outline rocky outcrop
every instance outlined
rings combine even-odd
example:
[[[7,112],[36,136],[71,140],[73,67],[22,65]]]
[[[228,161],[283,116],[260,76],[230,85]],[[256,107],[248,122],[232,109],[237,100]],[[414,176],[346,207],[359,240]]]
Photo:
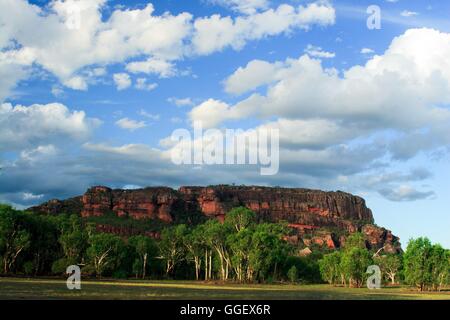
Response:
[[[214,186],[212,187],[182,187],[178,190],[183,196],[185,201],[197,203],[202,213],[207,216],[222,219],[231,208],[239,206],[245,206],[256,212],[260,220],[275,222],[283,220],[293,224],[300,224],[312,226],[334,226],[354,233],[358,228],[358,223],[370,224],[374,222],[371,210],[366,207],[364,199],[342,192],[325,192],[316,190],[285,188],[226,186]]]
[[[89,189],[81,198],[82,205],[82,209],[80,213],[82,217],[101,216],[107,212],[113,212],[119,217],[129,217],[137,220],[144,219],[157,219],[169,223],[173,221],[172,213],[177,211],[178,209],[182,209],[183,203],[174,190],[166,187],[148,188],[137,190],[113,190],[109,188],[100,186]]]
[[[398,249],[399,243],[399,239],[393,235],[391,231],[374,225],[365,225],[361,228],[361,232],[365,235],[366,241],[366,245],[370,248],[377,249],[384,248],[384,251],[389,252],[397,252],[399,248]]]
[[[40,206],[29,208],[33,211],[50,214],[65,212],[77,213],[84,217],[97,217],[109,214],[135,220],[153,219],[166,223],[193,222],[196,215],[224,220],[226,213],[234,207],[246,206],[255,212],[259,221],[274,222],[286,221],[292,229],[292,234],[288,236],[290,242],[302,243],[306,246],[314,245],[337,248],[345,244],[346,235],[360,231],[366,236],[367,246],[376,249],[384,247],[386,251],[393,252],[400,250],[398,239],[388,230],[375,226],[371,210],[367,208],[364,199],[341,191],[333,192],[295,188],[279,188],[252,186],[234,186],[221,185],[205,187],[187,186],[176,190],[165,187],[155,187],[133,190],[112,189],[101,186],[91,188],[82,196],[63,201],[52,200]],[[127,230],[107,230],[108,226],[102,226],[103,230],[127,235]]]

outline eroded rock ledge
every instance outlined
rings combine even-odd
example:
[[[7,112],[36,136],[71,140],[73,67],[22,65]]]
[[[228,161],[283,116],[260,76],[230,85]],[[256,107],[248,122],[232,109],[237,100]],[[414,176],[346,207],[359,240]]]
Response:
[[[383,248],[388,252],[396,252],[400,250],[399,239],[388,230],[374,225],[374,219],[371,210],[367,208],[364,199],[341,191],[333,192],[295,188],[220,185],[205,187],[189,186],[181,187],[177,190],[166,187],[152,187],[134,190],[111,189],[103,186],[92,187],[84,195],[66,200],[53,200],[29,209],[35,212],[49,214],[56,214],[64,212],[79,214],[83,217],[100,217],[106,214],[112,214],[118,217],[127,217],[134,220],[154,219],[168,224],[180,222],[180,217],[185,217],[188,222],[197,215],[216,218],[222,221],[229,210],[238,206],[245,206],[256,212],[259,221],[275,222],[287,221],[294,233],[288,237],[289,241],[307,246],[315,245],[336,248],[345,245],[345,239],[348,234],[360,231],[366,236],[367,247],[376,249]],[[102,225],[101,230],[115,233],[116,228]],[[124,228],[119,228],[122,235],[127,233]]]

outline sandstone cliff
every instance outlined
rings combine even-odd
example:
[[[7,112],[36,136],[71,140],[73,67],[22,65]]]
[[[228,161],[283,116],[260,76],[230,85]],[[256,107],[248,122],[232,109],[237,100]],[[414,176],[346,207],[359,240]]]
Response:
[[[177,190],[165,187],[153,187],[135,190],[114,190],[101,186],[90,188],[83,196],[65,200],[52,200],[39,206],[29,209],[35,212],[50,214],[65,212],[76,213],[86,218],[103,216],[107,214],[134,220],[156,220],[165,223],[195,223],[200,216],[216,218],[222,221],[229,210],[238,206],[245,206],[256,212],[258,220],[272,222],[286,221],[292,229],[292,233],[286,237],[290,242],[299,243],[308,247],[314,245],[335,248],[345,245],[345,239],[348,234],[360,231],[366,236],[366,243],[369,248],[378,249],[384,247],[387,252],[396,252],[400,250],[399,239],[388,230],[374,225],[374,219],[371,210],[367,208],[364,199],[344,192],[327,192],[307,189],[262,187],[254,186],[231,186],[222,185],[206,187],[182,187]],[[98,225],[99,230],[118,233],[124,235],[138,232],[122,227],[103,225]],[[151,229],[143,233],[153,236],[158,236]]]

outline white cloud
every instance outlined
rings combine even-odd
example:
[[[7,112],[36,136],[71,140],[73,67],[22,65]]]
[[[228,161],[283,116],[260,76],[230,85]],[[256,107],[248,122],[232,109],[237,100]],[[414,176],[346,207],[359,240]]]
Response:
[[[275,73],[284,65],[281,63],[270,63],[265,61],[259,60],[251,60],[245,68],[240,67],[230,76],[224,81],[225,91],[228,93],[239,95],[254,89],[258,88],[259,86],[269,84],[275,80]]]
[[[335,20],[335,11],[333,7],[326,2],[308,4],[306,7],[302,6],[295,8],[286,4],[281,5],[277,8],[254,14],[247,16],[234,18],[228,17],[222,17],[216,14],[209,17],[196,19],[194,23],[195,32],[192,40],[195,52],[199,54],[209,54],[216,51],[220,51],[228,47],[238,50],[244,46],[247,41],[260,39],[269,36],[273,36],[288,32],[294,29],[302,29],[307,30],[313,25],[325,26],[334,24]]]
[[[419,200],[428,199],[436,195],[433,191],[420,191],[408,185],[402,185],[394,189],[383,189],[379,191],[381,195],[392,201],[397,201],[395,202],[404,201],[412,201]]]
[[[68,139],[83,140],[88,138],[92,132],[101,122],[97,119],[87,118],[84,111],[71,111],[65,106],[61,104],[55,103],[44,105],[36,104],[29,106],[18,105],[14,106],[8,103],[0,104],[0,149],[7,150],[18,150],[36,145],[46,144],[58,141],[62,139]]]
[[[159,84],[155,83],[147,83],[147,79],[143,78],[138,78],[136,81],[135,89],[142,90],[151,91],[157,88]]]
[[[121,128],[124,129],[131,131],[134,131],[138,129],[146,127],[146,123],[143,121],[138,121],[131,119],[124,117],[126,118],[122,118],[117,121],[116,120],[116,125]]]
[[[51,91],[52,95],[56,97],[60,97],[64,94],[64,90],[59,86],[57,85],[53,85]]]
[[[402,11],[400,15],[404,17],[410,17],[419,15],[419,13],[417,12],[407,10],[403,10],[405,11]]]
[[[72,79],[78,71],[87,66],[98,64],[107,64],[120,62],[138,55],[147,55],[161,60],[180,58],[183,54],[184,39],[190,35],[192,15],[185,13],[175,15],[166,14],[159,16],[154,15],[153,5],[149,4],[144,9],[128,10],[114,10],[108,20],[102,21],[101,11],[105,4],[106,0],[52,1],[46,9],[42,9],[23,0],[5,0],[0,2],[0,20],[2,24],[2,36],[0,42],[2,48],[11,40],[15,40],[17,44],[33,53],[33,61],[54,74],[63,82],[74,88],[86,88],[79,82],[74,85]],[[65,22],[69,17],[69,9],[77,5],[80,9],[80,29],[69,29]]]
[[[176,75],[176,72],[174,64],[160,59],[154,59],[152,58],[144,61],[132,62],[126,65],[126,70],[132,73],[158,74],[162,78],[167,78]]]
[[[258,11],[265,9],[267,9],[269,5],[269,1],[267,0],[208,0],[212,3],[213,3],[228,7],[235,11],[237,11],[246,14],[254,14]]]
[[[218,100],[210,99],[206,101],[195,107],[190,111],[189,116],[192,122],[197,121],[201,122],[202,126],[206,128],[210,128],[215,127],[224,121],[228,119],[237,119],[238,115],[234,118],[232,111],[233,111],[228,104]]]
[[[450,150],[450,111],[446,106],[450,105],[450,62],[447,58],[450,54],[450,34],[428,29],[411,29],[393,40],[388,49],[381,55],[375,55],[364,65],[351,67],[341,73],[333,69],[325,69],[320,61],[305,55],[298,58],[272,62],[256,60],[237,70],[225,82],[225,91],[240,94],[264,85],[263,93],[255,93],[234,104],[214,99],[209,99],[193,108],[189,114],[190,122],[202,121],[204,128],[221,126],[222,122],[250,118],[264,121],[257,128],[278,128],[280,132],[280,173],[278,177],[284,185],[290,181],[306,181],[311,186],[342,189],[375,192],[392,201],[412,201],[430,198],[435,194],[422,185],[412,185],[415,181],[429,179],[427,175],[415,171],[408,175],[386,174],[378,182],[373,177],[380,177],[381,168],[388,170],[390,164],[399,161],[405,162],[422,152],[428,155],[438,150]],[[366,175],[372,171],[374,176]]]
[[[153,114],[148,112],[143,109],[142,109],[137,113],[140,115],[147,118],[152,120],[155,121],[159,121],[160,119],[161,118],[159,114]]]
[[[329,25],[334,23],[335,15],[333,7],[326,2],[312,3],[305,7],[294,8],[288,5],[281,5],[276,9],[261,10],[265,8],[264,0],[233,1],[233,8],[246,13],[233,19],[216,15],[194,19],[190,13],[156,15],[153,5],[149,4],[140,9],[127,9],[117,6],[105,20],[102,15],[107,0],[83,0],[51,1],[48,6],[42,7],[30,4],[25,0],[1,0],[0,5],[0,22],[2,29],[0,36],[0,100],[6,99],[19,81],[29,76],[26,69],[35,64],[55,75],[64,85],[75,90],[87,90],[88,86],[96,83],[95,79],[105,75],[106,70],[102,66],[117,63],[127,62],[126,71],[133,73],[157,74],[164,79],[178,74],[175,61],[197,54],[209,54],[229,46],[239,50],[248,41],[289,32],[295,29],[307,29],[314,25]],[[4,62],[6,55],[15,55],[17,50],[27,58],[14,63]],[[72,28],[70,22],[74,22],[78,25],[77,17],[73,20],[73,7],[79,8],[79,28]],[[11,48],[11,44],[21,49]],[[91,66],[95,69],[86,72]]]
[[[173,104],[178,107],[193,106],[194,104],[194,103],[191,98],[187,97],[188,98],[181,98],[171,97],[166,100],[170,103]]]
[[[116,84],[117,90],[121,91],[130,87],[132,83],[129,75],[125,73],[118,73],[113,75],[113,79],[115,84]]]
[[[369,48],[365,48],[361,49],[360,53],[366,55],[367,53],[367,55],[375,53],[374,52],[374,50]]]
[[[62,83],[65,85],[65,86],[74,90],[80,90],[85,91],[88,89],[88,85],[86,79],[80,76],[76,76],[69,78]]]
[[[324,51],[321,47],[313,46],[310,43],[304,51],[306,53],[310,56],[312,57],[321,58],[333,58],[337,55],[335,53],[331,52]]]
[[[352,138],[365,132],[365,131],[360,128],[342,123],[338,123],[334,121],[325,119],[294,120],[290,119],[281,118],[275,121],[269,122],[258,127],[264,129],[278,129],[280,137],[280,144],[285,147],[291,149],[310,149],[314,150],[323,149],[335,145],[341,144]]]
[[[31,149],[26,149],[20,152],[20,159],[31,163],[43,158],[52,157],[58,154],[58,150],[54,145],[50,144],[51,145],[41,145],[35,148]]]
[[[437,129],[438,124],[440,136],[450,120],[450,110],[438,106],[450,103],[450,62],[447,58],[450,54],[450,35],[429,29],[412,29],[393,40],[388,50],[382,55],[376,55],[363,66],[354,66],[345,71],[341,77],[335,69],[323,69],[321,61],[302,56],[298,59],[287,59],[282,67],[273,75],[273,79],[267,78],[264,82],[274,81],[268,88],[265,95],[256,94],[232,106],[222,103],[214,108],[210,103],[194,108],[191,114],[192,120],[208,118],[207,114],[219,114],[212,122],[216,125],[228,119],[240,119],[251,115],[266,118],[276,116],[294,119],[319,118],[350,121],[365,127],[378,128],[395,128],[401,130],[412,130],[428,126]],[[239,83],[239,77],[235,77],[234,82]],[[280,62],[274,62],[277,67]],[[415,113],[415,117],[408,116]]]
[[[34,54],[32,50],[25,48],[20,49],[12,49],[4,52],[0,50],[0,102],[10,95],[12,90],[13,90],[18,82],[27,78],[30,72],[30,68],[34,60]],[[2,48],[0,44],[0,49]],[[1,45],[1,39],[0,42]]]

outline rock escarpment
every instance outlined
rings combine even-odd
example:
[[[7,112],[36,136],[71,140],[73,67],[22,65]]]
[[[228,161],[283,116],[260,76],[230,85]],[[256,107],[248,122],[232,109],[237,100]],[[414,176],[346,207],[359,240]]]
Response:
[[[286,221],[293,231],[287,238],[290,242],[299,243],[308,247],[313,245],[337,248],[345,244],[345,238],[350,234],[359,231],[365,235],[367,247],[376,249],[383,248],[390,253],[400,251],[399,239],[388,230],[374,225],[374,219],[371,210],[367,208],[364,199],[344,192],[331,192],[294,188],[279,188],[252,186],[233,186],[221,185],[205,187],[186,186],[176,190],[165,187],[152,187],[135,190],[112,189],[101,186],[90,188],[83,196],[65,200],[52,200],[39,206],[29,209],[35,212],[50,214],[65,212],[76,213],[86,218],[93,217],[101,217],[107,214],[138,221],[147,220],[156,220],[167,224],[174,223],[194,223],[199,216],[216,218],[222,221],[228,211],[235,207],[246,206],[255,212],[259,221],[275,222]],[[114,232],[115,228],[102,225],[100,230]],[[119,228],[121,234],[126,234],[125,228]],[[144,234],[153,234],[150,230]]]

